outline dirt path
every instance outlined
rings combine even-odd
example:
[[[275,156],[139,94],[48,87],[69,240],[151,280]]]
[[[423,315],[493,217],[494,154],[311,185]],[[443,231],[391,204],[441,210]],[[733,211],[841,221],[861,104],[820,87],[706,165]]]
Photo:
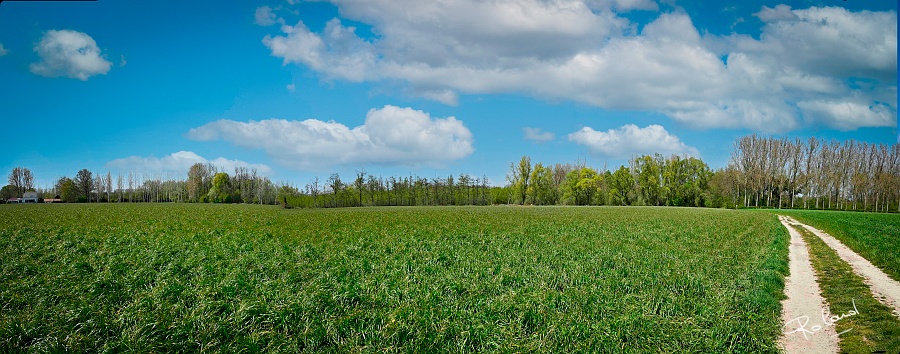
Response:
[[[819,237],[831,248],[836,251],[840,258],[849,264],[857,275],[861,276],[869,287],[875,298],[880,302],[893,309],[894,315],[900,317],[900,282],[891,278],[886,274],[867,260],[859,255],[843,244],[838,240],[826,233],[813,227],[798,222],[792,218],[786,217],[788,221],[802,226]]]
[[[789,258],[790,275],[786,278],[785,289],[786,299],[782,301],[782,318],[784,322],[783,333],[780,344],[786,353],[838,353],[838,338],[833,326],[824,324],[823,313],[831,313],[821,293],[809,256],[807,246],[799,233],[789,225],[788,217],[778,216],[782,223],[788,230],[790,235]]]

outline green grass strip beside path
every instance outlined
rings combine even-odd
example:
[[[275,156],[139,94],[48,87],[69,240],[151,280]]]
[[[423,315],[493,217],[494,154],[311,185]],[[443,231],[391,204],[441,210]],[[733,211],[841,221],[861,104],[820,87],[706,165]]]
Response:
[[[799,210],[777,210],[776,213],[792,216],[799,221],[824,231],[841,241],[845,245],[878,267],[892,278],[900,282],[900,214],[887,214],[837,211]]]
[[[888,353],[897,353],[900,349],[900,319],[892,315],[891,309],[874,299],[870,290],[861,277],[855,274],[849,264],[840,259],[838,255],[818,237],[801,227],[794,227],[802,234],[809,247],[811,261],[816,272],[822,293],[830,307],[830,313],[827,317],[836,316],[843,317],[834,321],[836,332],[840,334],[840,347],[842,352],[851,353],[868,353],[880,351]],[[822,314],[809,314],[810,318],[809,326],[823,323]],[[811,335],[827,335],[821,332]],[[852,311],[858,311],[857,315]]]

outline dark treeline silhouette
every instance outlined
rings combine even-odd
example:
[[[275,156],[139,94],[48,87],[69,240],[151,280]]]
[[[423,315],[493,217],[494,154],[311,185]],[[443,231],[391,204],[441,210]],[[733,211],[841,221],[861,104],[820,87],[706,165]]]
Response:
[[[319,208],[377,206],[488,205],[497,204],[544,205],[636,205],[747,208],[795,208],[900,212],[900,146],[856,142],[852,140],[841,142],[813,138],[805,140],[748,135],[735,140],[730,162],[726,167],[713,171],[702,160],[687,156],[642,155],[630,159],[627,165],[614,170],[589,167],[584,162],[548,165],[533,163],[527,155],[511,165],[504,186],[492,185],[486,176],[479,177],[466,174],[429,178],[414,175],[383,177],[360,172],[346,180],[335,172],[323,181],[318,176],[302,186],[285,182],[275,183],[251,169],[237,166],[231,174],[211,164],[194,164],[185,176],[166,174],[98,174],[83,168],[73,178],[61,177],[51,189],[34,189],[31,170],[16,167],[9,176],[9,185],[3,187],[0,200],[20,197],[24,191],[36,190],[45,199],[67,202],[171,202],[279,204],[284,207]]]

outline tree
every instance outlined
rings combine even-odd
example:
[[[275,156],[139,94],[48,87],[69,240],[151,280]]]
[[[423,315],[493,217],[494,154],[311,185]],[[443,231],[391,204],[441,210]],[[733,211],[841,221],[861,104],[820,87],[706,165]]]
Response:
[[[16,197],[21,197],[25,191],[34,190],[34,179],[31,171],[27,168],[19,167],[15,167],[11,172],[8,178],[8,183],[15,188]]]
[[[362,206],[363,192],[366,186],[365,181],[366,171],[357,171],[356,173],[357,177],[354,181],[354,185],[357,191],[358,196],[357,201],[357,206]]]
[[[616,205],[632,205],[631,193],[634,188],[634,180],[629,169],[624,166],[622,166],[611,175],[610,186],[610,194],[611,204]]]
[[[563,186],[563,199],[566,204],[582,205],[599,204],[603,204],[602,198],[598,198],[603,182],[603,176],[593,169],[588,167],[583,167],[570,171],[566,176]]]
[[[507,179],[514,188],[516,200],[519,204],[526,204],[527,192],[532,169],[530,157],[526,156],[523,156],[518,164],[511,164],[509,174],[507,175]]]
[[[96,201],[100,203],[103,192],[103,187],[105,184],[103,180],[102,174],[98,174],[94,179],[93,181],[93,185],[92,190],[95,190],[97,194],[97,198]]]
[[[124,179],[121,173],[117,173],[117,185],[116,183],[118,197],[117,199],[119,203],[123,201],[124,191]]]
[[[231,202],[232,195],[231,194],[231,188],[229,174],[222,172],[220,172],[215,174],[212,180],[212,186],[209,191],[208,194],[210,202],[223,203],[227,203]]]
[[[332,173],[326,182],[328,186],[331,190],[333,198],[333,207],[339,207],[338,200],[338,195],[342,188],[343,184],[338,173]]]
[[[313,208],[318,207],[318,196],[320,192],[319,187],[320,182],[318,176],[316,176],[311,182],[307,184],[307,190],[309,191],[313,198]]]
[[[646,155],[635,158],[633,162],[635,165],[639,199],[640,197],[645,205],[660,205],[662,201],[660,197],[662,184],[662,166],[665,160],[658,154],[653,157]]]
[[[16,187],[12,185],[7,185],[1,188],[0,191],[0,200],[4,201],[4,202],[12,198],[17,198],[18,196],[17,187]]]
[[[107,197],[107,202],[111,202],[112,201],[111,197],[111,193],[113,189],[112,178],[110,171],[107,172],[107,173],[104,181],[106,185],[105,186]]]
[[[208,195],[209,189],[208,185],[214,170],[211,165],[199,163],[196,163],[191,166],[188,172],[187,188],[188,198],[191,202],[202,202],[203,197]]]
[[[80,192],[78,187],[75,182],[71,179],[67,177],[61,177],[56,184],[56,189],[59,194],[60,200],[61,198],[64,202],[71,203],[75,202],[78,200]]]
[[[78,189],[79,197],[84,197],[87,202],[90,202],[91,198],[91,192],[93,184],[93,177],[91,172],[87,169],[81,169],[76,175],[74,182]]]
[[[552,169],[548,167],[544,167],[542,163],[537,163],[532,170],[530,178],[530,185],[528,188],[528,195],[532,203],[539,205],[552,205],[557,203],[559,199],[558,190],[553,177],[553,173]]]

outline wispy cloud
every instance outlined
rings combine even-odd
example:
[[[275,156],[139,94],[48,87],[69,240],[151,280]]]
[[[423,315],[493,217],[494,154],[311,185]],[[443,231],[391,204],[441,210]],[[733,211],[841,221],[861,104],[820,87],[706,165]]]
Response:
[[[272,170],[269,166],[262,164],[253,164],[238,160],[233,160],[222,157],[211,160],[205,158],[191,151],[179,151],[163,157],[159,158],[152,156],[143,157],[137,156],[133,156],[112,160],[105,165],[109,168],[124,171],[131,171],[152,172],[186,174],[191,166],[197,163],[207,164],[208,163],[218,167],[227,172],[233,171],[237,167],[243,167],[256,170],[263,175],[271,174]]]
[[[524,139],[540,143],[551,141],[555,139],[555,134],[551,132],[544,132],[539,128],[523,127]]]

